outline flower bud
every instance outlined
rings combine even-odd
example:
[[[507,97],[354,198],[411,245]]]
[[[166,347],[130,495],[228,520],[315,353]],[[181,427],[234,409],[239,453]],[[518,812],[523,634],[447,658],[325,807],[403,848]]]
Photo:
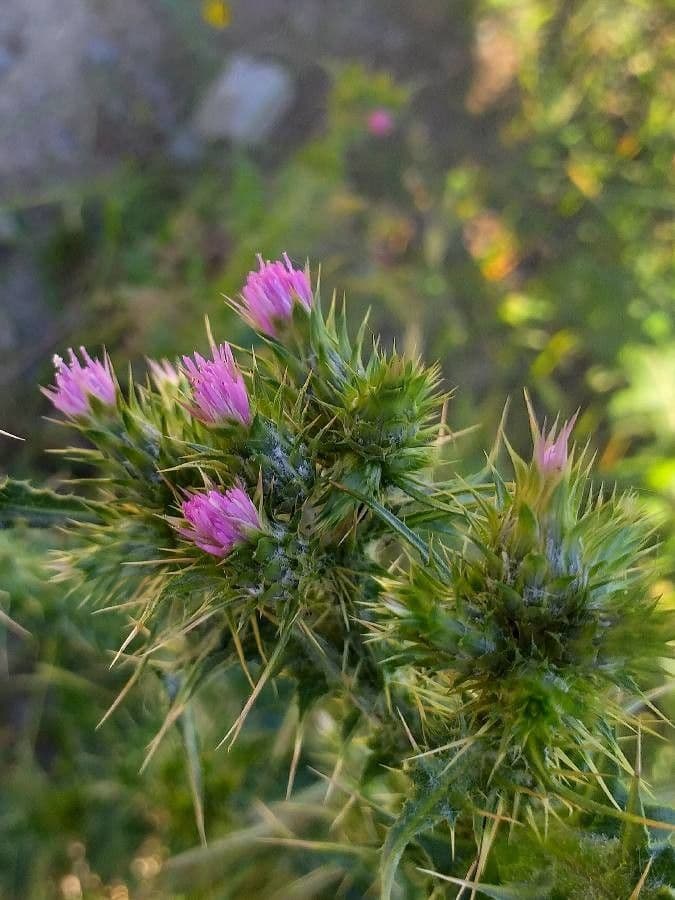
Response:
[[[169,360],[165,359],[158,361],[149,358],[147,361],[155,385],[160,390],[167,385],[176,386],[180,383],[180,375],[176,368]]]
[[[394,119],[390,111],[385,108],[379,108],[374,110],[368,115],[367,122],[368,131],[375,137],[386,137],[394,130]]]
[[[182,513],[188,525],[178,528],[180,535],[192,542],[205,552],[218,557],[225,557],[237,545],[246,541],[252,533],[262,529],[258,513],[248,494],[240,487],[236,486],[224,492],[215,489],[193,495],[182,503]]]
[[[249,424],[251,420],[249,400],[243,377],[235,362],[229,345],[225,343],[213,348],[213,360],[207,360],[198,353],[194,353],[194,359],[184,355],[183,364],[192,388],[193,402],[190,410],[195,417],[208,424],[223,424],[229,421]]]
[[[295,303],[299,302],[307,311],[312,307],[313,298],[309,278],[305,271],[293,268],[288,255],[284,254],[284,261],[265,262],[259,253],[259,271],[250,271],[241,293],[241,302],[238,307],[240,312],[254,328],[271,336],[277,336],[278,326],[291,318]]]
[[[534,434],[533,460],[540,473],[545,476],[560,474],[566,468],[568,461],[568,441],[576,420],[576,415],[564,424],[557,435],[557,423],[553,424],[547,436],[543,430]]]
[[[69,348],[69,362],[67,363],[56,354],[53,359],[56,371],[54,387],[40,389],[58,410],[71,417],[85,416],[91,412],[91,397],[95,398],[106,406],[114,406],[116,402],[116,386],[109,358],[105,354],[103,363],[98,358],[92,359],[85,348],[81,346],[80,351],[84,364],[77,358],[73,350]]]

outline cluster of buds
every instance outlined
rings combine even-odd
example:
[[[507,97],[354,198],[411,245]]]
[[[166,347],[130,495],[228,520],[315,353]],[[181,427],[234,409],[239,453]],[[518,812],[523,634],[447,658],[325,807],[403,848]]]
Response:
[[[249,395],[243,375],[228,343],[212,346],[212,359],[207,359],[197,352],[183,356],[180,371],[169,361],[149,361],[150,373],[160,391],[167,385],[178,387],[183,375],[191,391],[183,405],[195,419],[208,426],[250,426],[253,416]],[[177,525],[178,534],[213,556],[224,557],[237,545],[249,539],[261,527],[258,514],[243,487],[236,486],[224,492],[215,489],[195,494],[180,504],[185,524]],[[252,326],[267,335],[274,336],[291,320],[296,304],[308,312],[312,309],[313,297],[308,273],[294,267],[285,253],[282,261],[266,262],[259,255],[259,270],[250,272],[241,293],[238,309]],[[118,388],[109,357],[105,354],[102,361],[93,357],[82,346],[80,359],[69,349],[69,363],[55,355],[55,385],[42,389],[57,410],[85,425],[94,416],[98,407],[114,412],[118,401]]]
[[[575,418],[547,432],[536,424],[529,401],[534,449],[529,463],[509,447],[515,478],[510,483],[491,466],[475,513],[457,521],[455,546],[434,566],[416,559],[402,575],[381,578],[382,593],[372,605],[368,627],[408,673],[407,687],[416,705],[427,703],[430,709],[421,728],[409,727],[420,753],[414,776],[419,782],[416,799],[409,801],[408,818],[416,826],[398,837],[403,843],[420,830],[412,811],[419,806],[433,825],[451,807],[453,828],[461,814],[469,820],[483,807],[493,814],[510,807],[533,818],[533,809],[571,803],[588,812],[599,812],[602,806],[591,798],[599,767],[624,766],[624,777],[632,775],[619,742],[617,726],[637,734],[641,722],[617,701],[621,691],[649,678],[655,659],[666,654],[673,616],[653,601],[648,587],[655,572],[648,557],[649,526],[631,498],[592,491],[582,456],[576,461],[568,446]],[[624,813],[616,807],[605,814],[622,820]]]
[[[612,762],[623,759],[615,723],[637,730],[639,724],[612,699],[665,652],[664,624],[649,595],[649,570],[644,564],[647,531],[621,498],[592,493],[586,468],[569,447],[576,418],[540,428],[528,401],[534,447],[529,462],[510,451],[514,478],[503,478],[494,462],[474,478],[435,481],[434,468],[442,443],[440,369],[375,347],[364,357],[365,322],[353,342],[345,315],[332,307],[325,320],[308,275],[285,257],[250,272],[233,307],[266,340],[266,351],[241,368],[229,343],[212,344],[209,359],[195,351],[177,363],[149,361],[150,379],[122,395],[108,356],[55,358],[55,383],[43,393],[98,448],[85,456],[89,465],[99,463],[105,486],[95,512],[100,526],[80,536],[85,548],[67,562],[105,592],[110,606],[142,606],[133,623],[144,621],[145,659],[177,632],[187,648],[175,664],[180,673],[199,672],[210,653],[246,667],[250,657],[265,667],[233,731],[233,740],[266,680],[282,669],[298,683],[298,698],[338,694],[353,721],[385,724],[368,744],[375,764],[412,773],[399,753],[407,741],[415,748],[411,795],[383,848],[383,898],[393,890],[395,871],[406,844],[437,823],[468,823],[505,819],[507,803],[533,817],[534,799],[598,812],[573,784],[598,770],[592,751]],[[368,122],[372,133],[383,137],[394,124],[382,109]],[[156,602],[163,590],[178,603]]]

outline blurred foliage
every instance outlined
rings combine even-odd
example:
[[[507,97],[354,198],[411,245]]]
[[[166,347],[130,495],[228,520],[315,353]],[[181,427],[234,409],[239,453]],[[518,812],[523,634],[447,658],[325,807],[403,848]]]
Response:
[[[468,11],[475,38],[473,80],[466,98],[468,114],[486,123],[484,144],[458,154],[437,140],[439,108],[430,113],[413,72],[407,84],[353,65],[336,69],[323,126],[273,168],[265,152],[211,156],[197,172],[164,165],[133,167],[62,202],[58,225],[41,255],[55,310],[76,311],[72,342],[109,345],[114,358],[171,355],[204,345],[203,314],[208,313],[215,335],[243,341],[243,327],[219,298],[237,292],[258,251],[271,258],[286,250],[297,261],[323,259],[322,281],[347,290],[355,317],[372,304],[374,330],[441,360],[448,383],[461,387],[450,409],[453,428],[482,422],[490,433],[506,399],[527,384],[540,407],[567,415],[581,406],[580,430],[591,436],[603,477],[641,487],[659,519],[664,540],[662,594],[672,604],[675,566],[675,347],[672,162],[674,125],[673,29],[666,4],[609,0],[484,0]],[[154,735],[168,704],[160,684],[147,687],[96,732],[96,726],[121,684],[101,663],[104,649],[111,650],[118,627],[44,582],[44,541],[0,534],[0,662],[1,666],[0,897],[112,897],[116,882],[142,897],[161,861],[198,841],[179,733],[169,736],[151,769],[139,777],[144,745]],[[180,860],[172,877],[187,896],[195,870],[221,866],[242,845],[218,844],[231,827],[229,809],[246,810],[264,782],[283,797],[289,747],[269,766],[269,708],[230,754],[211,751],[219,735],[202,741],[211,862]],[[646,751],[655,787],[672,803],[672,750],[658,747]],[[49,465],[36,452],[59,442],[61,432],[46,424],[17,459],[15,471]],[[302,866],[281,876],[285,855],[265,853],[268,883],[303,877]],[[385,137],[368,132],[367,114],[382,107],[390,111],[396,127]],[[224,25],[228,4],[204,4],[205,18],[216,28]],[[223,708],[218,721],[235,716],[242,687],[233,683],[231,712]],[[325,872],[326,881],[297,896],[322,896],[337,875]],[[484,440],[479,433],[464,453],[477,459]],[[516,437],[526,441],[525,420],[514,413]],[[241,885],[242,897],[266,887],[261,883]],[[209,734],[208,716],[200,717],[200,731]]]
[[[296,720],[282,721],[276,692],[264,694],[242,738],[230,752],[215,749],[226,723],[235,717],[249,686],[237,668],[204,688],[194,712],[200,759],[198,773],[191,772],[179,728],[169,731],[148,769],[140,772],[146,750],[170,707],[168,693],[158,679],[144,680],[97,730],[97,726],[120,693],[130,672],[109,669],[122,624],[115,611],[93,616],[83,597],[49,581],[47,548],[53,545],[53,536],[6,531],[0,535],[0,897],[39,900],[47,898],[162,898],[175,888],[177,896],[194,896],[193,885],[216,883],[229,863],[227,835],[235,828],[245,832],[234,842],[237,853],[245,846],[265,859],[264,871],[248,870],[231,887],[242,895],[314,872],[314,860],[285,860],[270,847],[255,846],[260,837],[275,831],[273,818],[258,798],[275,803],[284,799],[295,734]],[[163,883],[156,879],[166,860],[199,842],[190,780],[192,774],[203,781],[204,812],[212,855],[199,858],[197,880],[188,855],[170,866]],[[327,809],[320,804],[325,791],[305,796],[308,774],[303,765],[294,783],[308,805],[291,813],[298,824],[326,819]],[[326,759],[341,740],[328,725],[327,739],[314,761]]]

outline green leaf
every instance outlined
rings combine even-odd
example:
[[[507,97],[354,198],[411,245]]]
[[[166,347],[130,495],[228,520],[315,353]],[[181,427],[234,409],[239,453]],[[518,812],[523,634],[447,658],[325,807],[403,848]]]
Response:
[[[98,521],[100,517],[99,510],[103,505],[74,495],[60,495],[49,489],[40,489],[32,487],[28,481],[18,481],[5,478],[0,484],[0,527],[6,527],[22,522],[32,527],[43,528],[71,520],[80,521]]]
[[[438,806],[447,793],[447,782],[442,779],[436,790],[428,792],[417,798],[407,800],[401,817],[390,827],[382,850],[381,869],[381,900],[390,900],[394,886],[396,873],[401,859],[407,846],[419,833],[431,829],[439,819]]]
[[[397,821],[393,823],[389,830],[381,852],[380,874],[381,882],[381,900],[391,900],[396,874],[402,857],[407,847],[417,836],[433,829],[444,816],[443,809],[450,805],[458,810],[465,799],[460,796],[454,785],[459,782],[456,769],[454,765],[478,739],[480,733],[476,733],[452,759],[449,763],[441,762],[444,766],[442,771],[427,781],[423,788],[418,790],[415,796],[408,798]],[[463,765],[468,761],[464,758]]]
[[[184,711],[179,720],[179,724],[184,747],[186,766],[188,774],[196,824],[202,846],[207,844],[206,838],[204,814],[204,802],[203,779],[198,736],[191,704],[187,704]]]
[[[425,868],[418,868],[421,872],[434,876],[444,881],[482,894],[495,900],[541,900],[549,896],[552,886],[545,876],[535,885],[529,884],[497,885],[483,883],[444,875]]]
[[[369,507],[373,513],[419,552],[425,562],[429,562],[431,557],[443,572],[448,572],[447,567],[439,555],[429,548],[424,541],[393,513],[373,498],[369,497],[354,489],[343,484],[332,482],[335,487],[349,494]]]
[[[523,502],[519,507],[518,512],[518,526],[522,536],[526,538],[528,543],[533,542],[537,539],[539,528],[536,516],[530,506]]]
[[[466,514],[465,510],[461,507],[449,505],[438,500],[434,494],[427,494],[417,488],[414,482],[409,478],[401,477],[393,479],[395,485],[401,490],[413,499],[430,508],[449,514],[465,518]]]
[[[665,816],[660,820],[628,810],[615,809],[614,807],[593,800],[576,792],[559,782],[554,782],[548,771],[539,751],[534,742],[530,741],[528,745],[529,755],[534,768],[542,783],[552,795],[556,795],[563,800],[584,811],[614,818],[625,824],[629,823],[669,832],[675,832],[675,822],[665,821]]]

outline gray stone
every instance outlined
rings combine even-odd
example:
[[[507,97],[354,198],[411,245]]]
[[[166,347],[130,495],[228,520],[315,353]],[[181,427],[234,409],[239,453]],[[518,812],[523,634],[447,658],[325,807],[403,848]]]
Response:
[[[10,71],[16,60],[16,55],[3,46],[0,46],[0,78]]]
[[[170,158],[178,164],[184,166],[189,166],[197,164],[202,158],[204,154],[204,148],[202,140],[191,128],[187,127],[178,131],[171,140],[168,146],[168,154]]]
[[[33,0],[0,0],[0,201],[29,202],[69,183],[80,183],[114,167],[120,160],[153,155],[170,139],[196,88],[199,70],[194,54],[183,41],[172,13],[164,13],[164,0]]]
[[[18,237],[18,228],[15,216],[8,210],[4,210],[0,208],[0,247],[13,244]]]
[[[95,35],[89,39],[85,49],[85,56],[88,61],[96,65],[103,66],[116,65],[120,60],[120,53],[118,48],[111,42],[99,36]]]
[[[258,59],[247,55],[235,55],[207,90],[194,118],[195,132],[208,141],[227,139],[239,144],[256,145],[269,136],[293,103],[295,90],[293,80],[285,68],[277,63]]]

